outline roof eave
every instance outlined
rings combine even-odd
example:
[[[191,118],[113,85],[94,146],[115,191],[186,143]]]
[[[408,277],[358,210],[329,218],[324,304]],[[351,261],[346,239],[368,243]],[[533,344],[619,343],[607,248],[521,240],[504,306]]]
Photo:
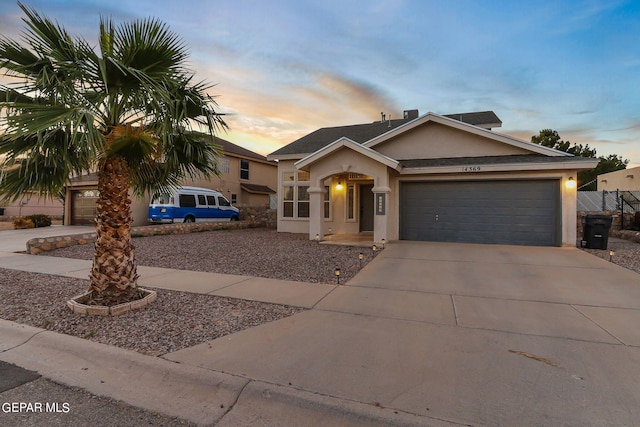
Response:
[[[366,147],[348,138],[343,138],[339,139],[296,162],[295,165],[298,169],[304,170],[312,164],[331,154],[332,153],[337,150],[344,147],[351,149],[384,165],[399,172],[402,168],[401,164],[396,160],[390,158],[376,151]]]
[[[508,172],[517,171],[539,171],[568,170],[576,171],[592,169],[598,165],[599,160],[589,161],[570,161],[564,162],[555,162],[551,163],[543,162],[518,163],[496,164],[483,164],[476,167],[468,165],[455,165],[439,166],[417,167],[404,167],[401,172],[402,175],[427,174],[464,173]]]

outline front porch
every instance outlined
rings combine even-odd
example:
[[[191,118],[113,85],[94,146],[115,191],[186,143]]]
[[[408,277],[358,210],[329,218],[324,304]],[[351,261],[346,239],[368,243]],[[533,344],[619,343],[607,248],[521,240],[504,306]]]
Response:
[[[349,233],[339,234],[325,235],[323,240],[319,242],[322,244],[327,244],[340,245],[360,247],[372,247],[374,243],[374,239],[373,232],[362,232],[358,233]]]

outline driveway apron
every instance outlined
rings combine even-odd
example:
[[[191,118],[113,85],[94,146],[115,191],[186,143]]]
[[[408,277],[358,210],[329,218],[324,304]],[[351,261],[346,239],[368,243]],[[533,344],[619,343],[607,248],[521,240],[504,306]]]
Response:
[[[492,425],[631,425],[640,417],[640,336],[635,327],[640,317],[640,276],[574,248],[554,248],[414,242],[394,242],[347,284],[336,288],[310,311],[164,356],[169,360],[364,403],[391,408],[455,424]]]

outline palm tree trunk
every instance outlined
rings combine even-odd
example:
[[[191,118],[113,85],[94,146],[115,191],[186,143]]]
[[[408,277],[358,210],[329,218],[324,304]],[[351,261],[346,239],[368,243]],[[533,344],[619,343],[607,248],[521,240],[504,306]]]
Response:
[[[89,291],[92,291],[92,298],[94,303],[109,306],[138,299],[137,281],[138,277],[131,234],[132,217],[130,208],[131,200],[129,196],[129,165],[122,157],[106,158],[101,164],[98,176],[98,184],[99,196],[97,203],[97,233],[92,271],[91,269]]]

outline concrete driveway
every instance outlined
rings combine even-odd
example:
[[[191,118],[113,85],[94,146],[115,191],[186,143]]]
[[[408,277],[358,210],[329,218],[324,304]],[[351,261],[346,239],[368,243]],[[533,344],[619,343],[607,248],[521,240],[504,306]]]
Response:
[[[635,425],[640,418],[640,280],[639,275],[573,248],[550,248],[433,243],[394,242],[347,284],[337,288],[307,312],[163,356],[170,360],[338,398],[420,415],[431,425]]]

